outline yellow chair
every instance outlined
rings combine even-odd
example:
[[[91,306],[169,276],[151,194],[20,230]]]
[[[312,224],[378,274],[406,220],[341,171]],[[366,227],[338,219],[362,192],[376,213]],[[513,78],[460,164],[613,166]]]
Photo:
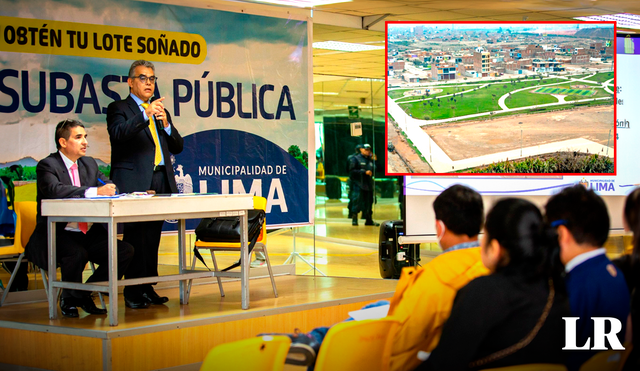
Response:
[[[542,363],[538,364],[531,364],[517,365],[498,368],[485,369],[481,371],[567,371],[566,365],[558,364],[547,364]]]
[[[210,250],[215,272],[219,271],[214,252],[217,251],[231,251],[240,252],[240,243],[222,243],[212,242],[196,241],[194,247],[199,250],[206,249]],[[265,258],[275,297],[278,297],[277,291],[270,261],[267,251],[267,244],[266,217],[262,226],[261,231],[253,250],[255,252],[263,251]],[[254,205],[254,209],[266,211],[266,198],[262,197],[253,197]],[[225,296],[221,280],[221,277],[217,276],[217,280],[221,296]],[[194,254],[191,269],[195,269],[196,261],[196,257]],[[192,280],[189,280],[187,293],[190,293],[191,289]]]
[[[605,351],[601,351],[597,353],[590,358],[580,367],[580,371],[616,371],[620,370],[628,356],[627,350],[607,350]],[[630,345],[626,347],[630,353]]]
[[[16,202],[14,206],[16,214],[16,222],[14,240],[14,244],[11,246],[0,247],[0,260],[17,260],[16,266],[11,276],[7,286],[0,301],[0,306],[2,306],[8,294],[19,267],[24,257],[24,250],[36,226],[37,202],[26,201],[24,202]]]
[[[0,247],[0,260],[13,260],[17,259],[16,269],[14,269],[7,286],[3,293],[0,303],[0,307],[3,305],[6,298],[12,285],[19,266],[24,258],[24,250],[35,228],[37,221],[37,202],[29,201],[15,202],[16,222],[14,244],[11,246]],[[40,269],[42,279],[45,292],[48,298],[48,275],[46,269]],[[99,292],[99,297],[103,307],[106,308],[104,301],[103,294]],[[91,271],[95,273],[95,266],[93,262],[90,262]]]
[[[625,364],[633,349],[633,344],[631,343],[625,343],[624,345],[625,349],[622,355],[617,371],[621,371],[625,368]]]
[[[343,322],[335,325],[329,330],[321,346],[316,360],[315,371],[351,371],[356,370],[379,371],[387,371],[389,367],[392,344],[399,322],[395,319],[388,317],[381,319]]]
[[[285,361],[291,342],[290,338],[286,336],[262,336],[218,345],[211,350],[207,355],[201,366],[200,371],[230,370],[239,371],[282,371],[284,368]]]

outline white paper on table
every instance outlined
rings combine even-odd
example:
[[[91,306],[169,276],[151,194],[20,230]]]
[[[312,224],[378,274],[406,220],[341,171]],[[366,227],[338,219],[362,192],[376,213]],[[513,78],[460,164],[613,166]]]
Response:
[[[370,308],[353,311],[347,313],[355,320],[378,319],[386,317],[390,308],[390,305],[379,306]]]
[[[145,192],[132,192],[134,193],[125,194],[120,197],[123,198],[150,198],[154,196],[154,194],[148,194]]]

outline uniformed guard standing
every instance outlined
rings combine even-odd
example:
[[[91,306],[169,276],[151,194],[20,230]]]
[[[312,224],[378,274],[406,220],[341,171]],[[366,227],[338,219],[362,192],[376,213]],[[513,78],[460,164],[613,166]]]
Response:
[[[366,220],[365,225],[377,225],[372,219],[372,207],[374,199],[374,183],[373,179],[375,170],[375,165],[370,144],[364,144],[361,153],[353,157],[350,163],[350,169],[349,169],[351,185],[351,206],[350,213],[352,217],[352,225],[358,225],[358,213],[362,211],[362,217]]]
[[[355,157],[361,153],[363,147],[360,143],[355,146],[355,152],[349,155],[347,159],[347,167],[346,165],[347,172],[350,176],[350,171],[352,167],[352,162],[355,161]],[[349,178],[347,181],[349,191],[348,192],[348,197],[349,201],[347,206],[349,214],[349,219],[353,219],[352,209],[353,191],[353,187]]]

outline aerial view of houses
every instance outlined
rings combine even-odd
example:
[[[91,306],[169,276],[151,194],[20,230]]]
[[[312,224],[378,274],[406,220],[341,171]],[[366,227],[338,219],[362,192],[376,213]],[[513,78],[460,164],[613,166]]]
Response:
[[[413,24],[388,22],[387,28],[387,142],[389,147],[387,173],[498,173],[502,172],[535,173],[613,173],[615,129],[614,107],[615,71],[614,27],[611,23],[495,24]]]

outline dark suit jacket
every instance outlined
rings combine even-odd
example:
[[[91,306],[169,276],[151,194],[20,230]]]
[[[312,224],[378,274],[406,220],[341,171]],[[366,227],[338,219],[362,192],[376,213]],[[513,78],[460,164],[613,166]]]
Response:
[[[99,178],[106,183],[113,183],[99,171],[97,163],[92,157],[86,156],[79,158],[77,162],[81,187],[73,186],[69,173],[60,154],[56,151],[39,162],[36,168],[37,178],[37,222],[36,227],[25,249],[25,254],[29,260],[41,268],[48,269],[48,242],[47,219],[41,215],[41,203],[43,199],[84,198],[86,190],[90,187],[97,187],[101,185],[98,181]],[[63,231],[66,225],[65,223],[56,223],[56,230],[58,234]]]
[[[108,106],[107,115],[107,128],[110,136],[111,148],[111,178],[122,192],[127,193],[145,191],[149,189],[153,173],[155,153],[155,147],[151,132],[148,127],[149,122],[145,120],[143,115],[134,99],[129,95],[125,100],[115,101]],[[170,114],[165,110],[167,119],[171,126],[171,135],[169,136],[164,129],[157,125],[160,143],[162,148],[166,173],[170,188],[173,193],[178,192],[174,176],[170,155],[182,152],[184,142],[178,131],[172,123]]]

